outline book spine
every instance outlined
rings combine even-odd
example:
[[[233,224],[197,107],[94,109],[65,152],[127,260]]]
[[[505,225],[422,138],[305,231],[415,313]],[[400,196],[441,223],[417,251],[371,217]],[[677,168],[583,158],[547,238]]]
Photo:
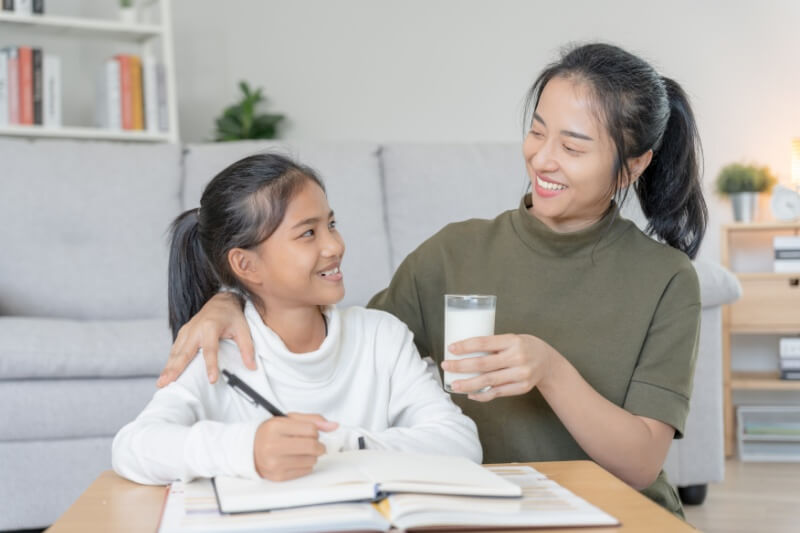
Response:
[[[167,85],[166,70],[164,65],[160,63],[156,64],[157,82],[158,114],[158,130],[165,133],[169,131],[169,112],[167,104]]]
[[[148,132],[153,133],[158,133],[158,97],[157,64],[154,56],[145,56],[143,59],[143,78],[144,92],[145,126]]]
[[[797,237],[793,236],[777,236],[773,238],[774,247],[776,250],[781,249],[793,249],[797,250],[800,249],[800,236]]]
[[[789,380],[800,380],[800,371],[787,370],[783,370],[781,374],[782,379]]]
[[[774,272],[779,273],[787,273],[800,272],[800,260],[774,260]]]
[[[779,344],[779,353],[781,357],[795,357],[800,358],[800,337],[785,337],[780,339]]]
[[[42,59],[42,48],[32,48],[32,94],[33,116],[33,123],[39,125],[43,125],[43,84]]]
[[[8,125],[9,121],[8,76],[8,52],[4,49],[0,49],[0,126]]]
[[[131,87],[132,95],[131,94],[132,104],[133,130],[144,130],[143,88],[142,83],[142,67],[140,58],[137,56],[130,56]]]
[[[44,14],[44,0],[33,0],[32,8],[32,12],[35,14]]]
[[[32,15],[32,0],[15,0],[15,13],[22,15]]]
[[[800,260],[800,249],[775,249],[775,260],[788,259],[793,259]]]
[[[28,47],[19,47],[18,52],[18,61],[19,107],[19,123],[23,125],[33,125],[33,65],[32,48]]]
[[[800,359],[796,358],[791,358],[789,359],[782,359],[780,362],[780,370],[795,370],[800,371]]]
[[[19,115],[20,111],[19,104],[19,88],[18,49],[14,47],[7,48],[8,56],[8,67],[7,71],[8,79],[8,90],[9,106],[8,110],[9,118],[9,124],[15,125],[19,124]]]
[[[5,11],[14,11],[14,0],[2,0],[2,10]]]
[[[43,102],[43,124],[48,127],[60,127],[62,124],[61,113],[61,66],[60,57],[52,54],[45,54],[43,61]]]
[[[122,129],[123,125],[123,112],[121,62],[113,59],[106,62],[106,92],[107,118],[106,127],[116,130]]]
[[[122,129],[129,130],[133,129],[133,117],[132,94],[130,65],[129,56],[123,55],[117,56],[119,62],[120,82],[121,120]]]

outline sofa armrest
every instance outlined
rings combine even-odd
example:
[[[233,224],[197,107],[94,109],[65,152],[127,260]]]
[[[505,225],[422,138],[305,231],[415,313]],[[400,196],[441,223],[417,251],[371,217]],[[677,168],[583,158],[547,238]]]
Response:
[[[704,308],[717,306],[731,303],[739,299],[742,293],[742,287],[737,278],[727,269],[717,262],[703,259],[696,259],[693,263],[698,276],[701,293],[701,301]]]

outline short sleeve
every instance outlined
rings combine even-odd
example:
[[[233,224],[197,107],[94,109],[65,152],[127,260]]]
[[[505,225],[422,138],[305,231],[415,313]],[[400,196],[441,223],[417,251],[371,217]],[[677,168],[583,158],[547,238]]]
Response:
[[[677,272],[666,286],[652,319],[624,401],[624,408],[634,414],[659,420],[675,428],[675,438],[682,438],[689,407],[699,337],[701,308],[699,286],[696,273],[687,259],[686,266]]]

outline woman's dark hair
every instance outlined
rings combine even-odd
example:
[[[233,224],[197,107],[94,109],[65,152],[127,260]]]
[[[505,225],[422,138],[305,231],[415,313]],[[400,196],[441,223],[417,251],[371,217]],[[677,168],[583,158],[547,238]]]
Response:
[[[324,190],[324,185],[313,170],[281,155],[265,153],[247,157],[232,164],[215,176],[204,189],[199,208],[191,209],[178,216],[171,226],[171,244],[168,273],[169,321],[174,340],[179,329],[223,286],[233,288],[248,298],[260,303],[256,295],[252,294],[233,274],[228,261],[228,252],[234,248],[251,249],[266,240],[282,222],[289,202],[307,181],[311,181]]]
[[[642,210],[648,221],[647,232],[694,258],[704,235],[708,216],[701,183],[702,152],[695,120],[686,94],[677,82],[661,76],[644,60],[616,46],[599,43],[571,47],[563,53],[560,60],[549,65],[538,77],[529,91],[525,102],[524,127],[527,132],[543,89],[551,79],[558,77],[574,80],[585,85],[594,101],[599,120],[606,128],[616,148],[614,174],[616,178],[609,186],[618,205],[622,205],[627,195],[626,179],[630,171],[626,161],[653,149],[652,161],[633,186],[639,199]]]

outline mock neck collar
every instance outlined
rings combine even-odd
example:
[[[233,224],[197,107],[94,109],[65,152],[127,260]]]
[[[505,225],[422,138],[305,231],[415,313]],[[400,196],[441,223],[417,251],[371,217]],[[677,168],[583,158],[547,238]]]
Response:
[[[572,232],[556,232],[529,212],[528,208],[532,205],[530,194],[526,194],[522,199],[518,209],[512,213],[512,225],[522,241],[535,252],[551,256],[581,256],[590,254],[594,250],[600,250],[620,237],[629,227],[627,221],[620,217],[618,207],[614,201],[600,220],[585,228]]]
[[[250,329],[259,365],[271,374],[274,369],[293,385],[300,387],[331,380],[335,373],[338,361],[341,332],[341,316],[336,306],[327,306],[322,309],[327,322],[328,330],[326,338],[317,350],[299,354],[291,352],[279,336],[265,324],[252,302],[248,301],[245,306],[244,313]]]

